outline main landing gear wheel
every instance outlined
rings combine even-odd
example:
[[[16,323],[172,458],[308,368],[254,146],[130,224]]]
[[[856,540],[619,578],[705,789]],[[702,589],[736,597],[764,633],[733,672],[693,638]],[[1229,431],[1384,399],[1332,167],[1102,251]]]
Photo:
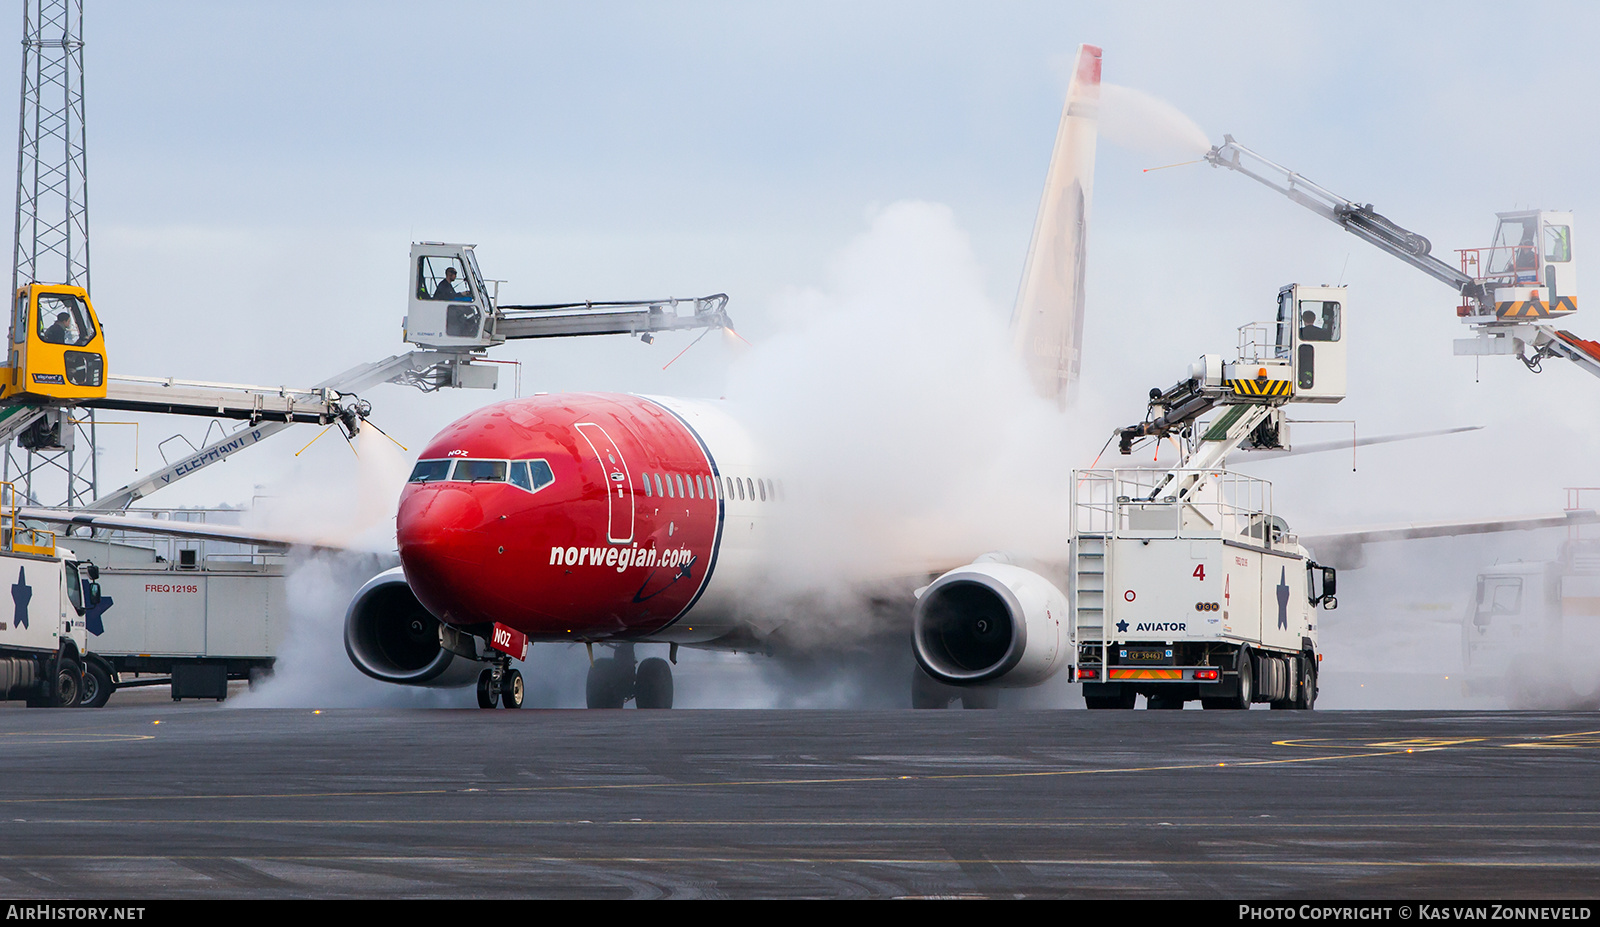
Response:
[[[486,668],[480,674],[476,685],[477,701],[480,708],[489,709],[495,707],[496,699],[496,688],[494,684],[494,675],[492,669]]]
[[[673,702],[673,683],[671,667],[666,660],[659,658],[649,658],[639,663],[634,680],[634,697],[636,707],[642,709],[671,709]]]
[[[595,660],[591,666],[586,681],[586,703],[589,708],[621,709],[634,692],[634,672],[631,659],[625,662],[617,658],[601,658]]]

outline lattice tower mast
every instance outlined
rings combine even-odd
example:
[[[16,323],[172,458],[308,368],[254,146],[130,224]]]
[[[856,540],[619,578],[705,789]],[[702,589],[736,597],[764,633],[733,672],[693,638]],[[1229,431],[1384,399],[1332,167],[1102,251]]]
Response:
[[[83,0],[24,0],[23,45],[13,280],[13,291],[31,282],[64,283],[90,289],[83,52]],[[22,450],[10,442],[5,453],[5,478],[17,476],[24,493],[36,503],[76,507],[97,497],[97,471],[93,410],[82,409],[72,416],[76,435],[65,450]],[[60,498],[40,498],[40,492],[53,493],[63,476],[65,492]],[[50,489],[35,484],[35,476],[43,477]]]

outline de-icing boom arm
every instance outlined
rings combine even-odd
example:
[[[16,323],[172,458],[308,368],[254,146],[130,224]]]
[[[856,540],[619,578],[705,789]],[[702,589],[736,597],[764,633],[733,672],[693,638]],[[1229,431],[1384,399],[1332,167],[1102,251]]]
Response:
[[[1224,144],[1211,148],[1205,159],[1214,166],[1225,167],[1244,174],[1343,227],[1347,231],[1406,262],[1455,289],[1470,301],[1481,304],[1487,300],[1483,286],[1471,277],[1430,255],[1431,243],[1424,237],[1400,226],[1376,212],[1370,204],[1364,205],[1345,199],[1239,144],[1229,135],[1224,135]]]

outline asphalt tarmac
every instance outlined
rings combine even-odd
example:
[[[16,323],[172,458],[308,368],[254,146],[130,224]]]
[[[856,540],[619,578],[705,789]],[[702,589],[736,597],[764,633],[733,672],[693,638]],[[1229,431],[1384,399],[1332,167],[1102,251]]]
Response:
[[[686,711],[547,711],[243,710],[213,703],[130,704],[95,710],[20,710],[0,712],[0,893],[19,899],[546,897],[646,898],[929,897],[1506,899],[1592,897],[1600,893],[1600,718],[1590,714],[1484,712]]]

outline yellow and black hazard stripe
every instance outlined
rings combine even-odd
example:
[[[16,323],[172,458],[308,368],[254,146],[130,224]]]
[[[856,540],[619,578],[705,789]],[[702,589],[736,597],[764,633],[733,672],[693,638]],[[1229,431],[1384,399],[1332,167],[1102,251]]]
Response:
[[[1496,313],[1498,318],[1546,318],[1556,315],[1567,314],[1577,311],[1575,297],[1556,297],[1547,302],[1539,300],[1528,300],[1501,302],[1496,303]]]
[[[1258,397],[1288,397],[1292,395],[1292,382],[1286,379],[1273,379],[1258,378],[1254,379],[1228,379],[1227,383],[1234,395]]]

